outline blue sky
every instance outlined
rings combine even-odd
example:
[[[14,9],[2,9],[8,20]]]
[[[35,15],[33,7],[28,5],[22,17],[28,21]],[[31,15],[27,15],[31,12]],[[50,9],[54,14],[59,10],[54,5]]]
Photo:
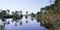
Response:
[[[50,0],[0,0],[0,9],[2,9],[7,10],[5,9],[10,9],[10,11],[17,11],[15,10],[19,11],[22,10],[24,15],[27,10],[29,13],[34,12],[32,13],[36,13],[41,10],[40,9],[40,8],[51,4],[55,2],[51,2],[50,4]]]

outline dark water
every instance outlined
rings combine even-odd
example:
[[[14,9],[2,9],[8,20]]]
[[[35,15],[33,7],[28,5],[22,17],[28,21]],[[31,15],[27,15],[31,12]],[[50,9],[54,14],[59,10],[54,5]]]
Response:
[[[48,30],[44,27],[39,25],[41,24],[39,22],[38,23],[36,19],[31,17],[32,16],[28,16],[27,20],[24,15],[23,18],[19,20],[13,20],[12,18],[8,19],[5,20],[7,21],[2,22],[0,18],[0,30]]]

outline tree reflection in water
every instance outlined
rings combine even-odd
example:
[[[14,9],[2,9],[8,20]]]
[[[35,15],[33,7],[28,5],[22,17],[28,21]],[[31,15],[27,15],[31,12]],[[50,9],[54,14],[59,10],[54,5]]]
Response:
[[[27,19],[28,17],[26,14],[25,18]]]
[[[4,30],[4,26],[0,25],[0,30]]]
[[[14,20],[11,20],[11,22],[14,22]]]
[[[34,18],[35,17],[31,17],[32,22]]]
[[[15,27],[17,27],[17,23],[15,23]]]
[[[3,25],[0,25],[0,30],[6,30],[4,29],[5,28],[5,25],[9,25],[10,24],[10,21],[9,20],[6,20],[6,18],[3,18],[1,20],[3,24]],[[21,20],[22,18],[21,19],[12,19],[11,22],[14,23],[15,22],[15,27],[17,27],[17,23],[20,22],[19,24],[22,25],[23,23],[22,20]],[[21,20],[21,21],[20,21]]]
[[[5,25],[7,23],[3,23],[5,27]]]
[[[41,20],[37,19],[37,22],[40,22],[40,26],[42,26],[48,29],[52,27],[54,25],[52,23],[45,20]]]
[[[21,25],[23,24],[23,20],[26,24],[30,22],[29,21],[28,19],[22,20],[18,19],[14,19],[10,21],[15,24],[14,25],[16,28],[18,24]],[[3,22],[4,26],[0,26],[1,30],[4,30],[6,24],[9,25],[10,23],[9,19],[8,21],[5,19],[4,19],[0,21],[4,22],[4,24]],[[36,21],[41,23],[39,24],[42,26],[46,26],[44,27],[49,26],[44,24],[46,22],[42,23],[42,21],[38,20]],[[29,19],[33,21],[35,19],[33,18],[35,17],[29,17],[32,19]]]
[[[4,18],[2,18],[2,22],[5,22],[7,20]]]
[[[26,23],[28,23],[28,20],[26,20]]]
[[[5,30],[6,19],[1,19],[2,23],[3,22],[1,26],[0,24],[0,30]]]
[[[20,21],[20,25],[22,25],[22,23],[24,22]]]
[[[10,21],[7,21],[7,25],[10,24]]]

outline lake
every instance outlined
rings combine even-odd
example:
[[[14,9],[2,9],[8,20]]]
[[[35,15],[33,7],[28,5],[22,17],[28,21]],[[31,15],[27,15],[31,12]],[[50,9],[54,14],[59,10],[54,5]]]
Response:
[[[24,15],[23,18],[18,20],[14,20],[11,18],[7,19],[4,21],[3,22],[0,18],[0,30],[47,30],[45,27],[41,26],[40,27],[40,22],[37,22],[37,21],[34,17],[28,16],[28,18],[24,18],[26,17]]]

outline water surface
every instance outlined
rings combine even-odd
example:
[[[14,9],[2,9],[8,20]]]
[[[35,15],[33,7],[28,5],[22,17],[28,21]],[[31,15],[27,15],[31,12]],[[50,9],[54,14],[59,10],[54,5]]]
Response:
[[[3,22],[3,20],[2,22],[0,18],[0,30],[47,30],[45,27],[41,26],[40,27],[40,22],[36,22],[38,21],[36,19],[31,17],[32,16],[28,16],[28,18],[24,18],[26,17],[24,15],[23,18],[18,20],[13,20],[12,18],[6,19],[7,20]]]

